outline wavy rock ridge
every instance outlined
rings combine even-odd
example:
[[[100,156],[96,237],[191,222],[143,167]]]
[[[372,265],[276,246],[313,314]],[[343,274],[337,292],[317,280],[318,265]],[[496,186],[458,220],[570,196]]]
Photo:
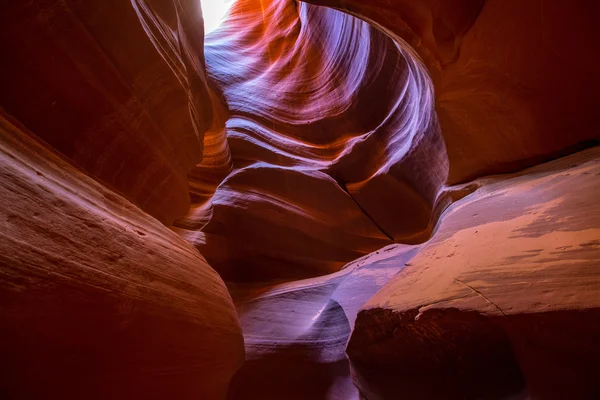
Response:
[[[421,241],[431,232],[433,210],[440,190],[447,176],[448,163],[433,105],[433,93],[429,76],[423,66],[398,43],[359,19],[332,9],[288,1],[259,2],[238,0],[222,27],[206,39],[206,57],[209,75],[219,87],[229,109],[225,135],[213,135],[226,143],[213,146],[220,157],[209,157],[197,167],[201,172],[214,167],[232,171],[215,189],[211,175],[192,171],[192,195],[198,200],[187,217],[177,222],[178,231],[198,247],[228,280],[254,280],[307,276],[333,272],[349,261],[394,241]]]
[[[554,56],[546,44],[549,37],[584,48],[594,28],[583,15],[593,14],[598,8],[578,2],[571,6],[525,7],[514,19],[523,19],[543,11],[543,36],[506,32],[493,36],[495,21],[511,17],[516,6],[496,1],[468,1],[383,4],[314,2],[342,9],[366,21],[330,8],[291,1],[243,1],[237,1],[224,25],[205,40],[208,74],[227,104],[229,115],[214,123],[207,137],[206,159],[191,173],[192,211],[176,223],[177,231],[197,246],[221,274],[230,280],[259,280],[313,276],[338,270],[344,263],[391,242],[416,243],[428,239],[440,213],[453,199],[444,189],[444,183],[460,182],[488,173],[511,172],[562,151],[570,151],[598,138],[598,127],[586,109],[592,102],[583,82],[600,89],[600,83],[588,64],[570,57],[569,62],[545,63],[541,74],[533,76],[530,71]],[[557,37],[551,27],[564,11],[578,22],[578,36]],[[582,98],[583,108],[571,110],[568,98]],[[433,103],[442,116],[443,141]],[[570,112],[550,113],[546,111],[563,107]],[[570,81],[568,85],[553,85],[557,79]],[[583,74],[566,73],[580,67]],[[516,56],[508,52],[523,47]]]

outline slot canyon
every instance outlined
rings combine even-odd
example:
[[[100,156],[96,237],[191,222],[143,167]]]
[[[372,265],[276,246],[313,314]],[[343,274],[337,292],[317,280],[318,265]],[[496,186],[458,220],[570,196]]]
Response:
[[[8,0],[2,2],[0,21],[0,399],[349,400],[444,399],[600,399],[600,118],[600,2],[590,0]]]

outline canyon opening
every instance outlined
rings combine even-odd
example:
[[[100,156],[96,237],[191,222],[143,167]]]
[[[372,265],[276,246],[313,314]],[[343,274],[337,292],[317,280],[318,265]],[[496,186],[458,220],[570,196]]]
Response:
[[[201,6],[204,23],[205,34],[207,35],[219,28],[219,27],[225,18],[229,10],[236,0],[201,0],[200,5]]]

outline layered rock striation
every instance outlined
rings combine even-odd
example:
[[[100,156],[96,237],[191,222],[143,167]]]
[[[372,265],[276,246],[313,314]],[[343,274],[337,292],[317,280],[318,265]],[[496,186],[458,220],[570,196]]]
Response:
[[[206,80],[204,66],[202,16],[198,2],[110,1],[44,1],[12,2],[4,5],[0,20],[0,50],[4,55],[0,61],[0,106],[56,149],[103,183],[116,190],[150,214],[167,224],[186,213],[190,206],[187,172],[202,159],[204,133],[212,124],[213,107],[220,107],[218,102],[213,102]]]
[[[243,341],[238,318],[224,283],[195,248],[121,196],[99,184],[32,137],[22,126],[2,116],[0,120],[0,310],[0,397],[10,399],[48,398],[53,399],[121,399],[136,398],[219,399],[225,396],[230,378],[244,360]]]
[[[459,183],[489,174],[512,172],[568,153],[598,141],[598,122],[595,116],[595,94],[600,88],[600,76],[597,72],[600,55],[596,50],[598,33],[596,20],[600,12],[600,4],[586,0],[525,2],[517,0],[436,0],[412,1],[308,0],[308,2],[337,8],[368,21],[391,35],[403,38],[422,59],[431,75],[436,95],[435,105],[442,129],[450,162],[449,183]]]
[[[360,19],[332,9],[290,1],[242,1],[237,2],[221,28],[207,37],[205,49],[209,76],[221,90],[229,111],[221,146],[214,145],[215,157],[208,156],[197,168],[203,172],[214,167],[229,174],[221,181],[215,181],[212,174],[191,172],[192,195],[195,200],[189,215],[176,223],[177,231],[197,246],[219,272],[230,280],[261,280],[312,276],[336,271],[347,262],[394,241],[419,242],[429,236],[435,220],[439,192],[447,176],[448,162],[433,105],[433,92],[430,79],[424,67],[399,40],[392,39]]]

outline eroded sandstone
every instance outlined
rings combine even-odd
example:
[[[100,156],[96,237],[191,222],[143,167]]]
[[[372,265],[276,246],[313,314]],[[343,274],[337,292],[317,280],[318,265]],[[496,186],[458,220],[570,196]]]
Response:
[[[133,398],[224,399],[230,378],[243,361],[244,351],[239,321],[223,281],[191,245],[122,197],[99,184],[55,154],[49,147],[32,138],[24,128],[2,116],[0,120],[0,291],[1,307],[0,330],[0,397],[10,399],[48,398],[53,399],[129,399]]]
[[[221,90],[229,111],[225,135],[214,135],[222,144],[213,146],[215,157],[208,156],[191,175],[193,202],[190,214],[176,222],[177,231],[199,248],[213,266],[227,279],[256,281],[303,278],[335,272],[348,262],[395,241],[416,243],[427,239],[437,218],[437,210],[448,203],[439,200],[440,190],[447,176],[448,162],[433,103],[433,89],[426,69],[407,49],[364,21],[333,9],[289,1],[262,1],[239,0],[222,27],[207,37],[205,49],[208,75]],[[204,173],[212,167],[229,175],[220,181]]]
[[[600,4],[584,0],[564,1],[474,0],[374,1],[346,0],[308,0],[308,2],[338,8],[369,21],[392,35],[402,38],[422,59],[432,77],[436,95],[435,107],[440,121],[450,163],[449,183],[458,183],[495,173],[513,172],[572,152],[598,142],[598,121],[595,117],[595,95],[600,89],[600,75],[595,71],[600,59],[600,53],[588,49],[596,49],[598,32],[596,20],[600,12]]]
[[[596,340],[600,335],[600,281],[598,275],[600,255],[600,215],[599,208],[600,150],[596,148],[522,172],[514,177],[491,177],[480,181],[482,188],[453,205],[443,216],[436,234],[419,252],[405,269],[365,304],[359,314],[347,351],[352,362],[355,380],[368,399],[388,399],[406,392],[422,398],[503,398],[525,392],[536,398],[595,398],[600,389],[595,378],[600,371],[595,361],[600,353]]]
[[[190,206],[187,172],[202,159],[204,132],[212,125],[213,107],[221,108],[208,89],[204,70],[202,16],[197,2],[193,0],[175,2],[133,1],[20,1],[3,4],[0,19],[0,50],[4,55],[0,61],[0,105],[10,114],[41,138],[96,178],[125,196],[144,210],[167,224],[186,213]]]
[[[480,178],[491,173],[509,173],[598,142],[595,94],[600,90],[596,21],[600,8],[591,1],[443,0],[399,1],[313,0],[238,0],[225,24],[205,39],[198,0],[65,1],[47,0],[7,4],[0,18],[0,106],[46,142],[42,144],[17,122],[2,116],[0,134],[2,224],[0,398],[225,398],[229,379],[242,362],[241,322],[246,344],[246,362],[232,380],[229,399],[486,398],[598,398],[598,267],[600,234],[597,148],[510,176]],[[240,321],[218,273],[226,278]]]
[[[418,246],[392,245],[347,264],[342,271],[320,277],[285,283],[279,282],[230,284],[230,290],[240,316],[246,347],[246,362],[233,378],[228,398],[232,400],[263,399],[318,399],[347,400],[358,399],[359,394],[351,379],[349,366],[345,353],[346,344],[353,327],[359,308],[400,270],[418,251]]]

